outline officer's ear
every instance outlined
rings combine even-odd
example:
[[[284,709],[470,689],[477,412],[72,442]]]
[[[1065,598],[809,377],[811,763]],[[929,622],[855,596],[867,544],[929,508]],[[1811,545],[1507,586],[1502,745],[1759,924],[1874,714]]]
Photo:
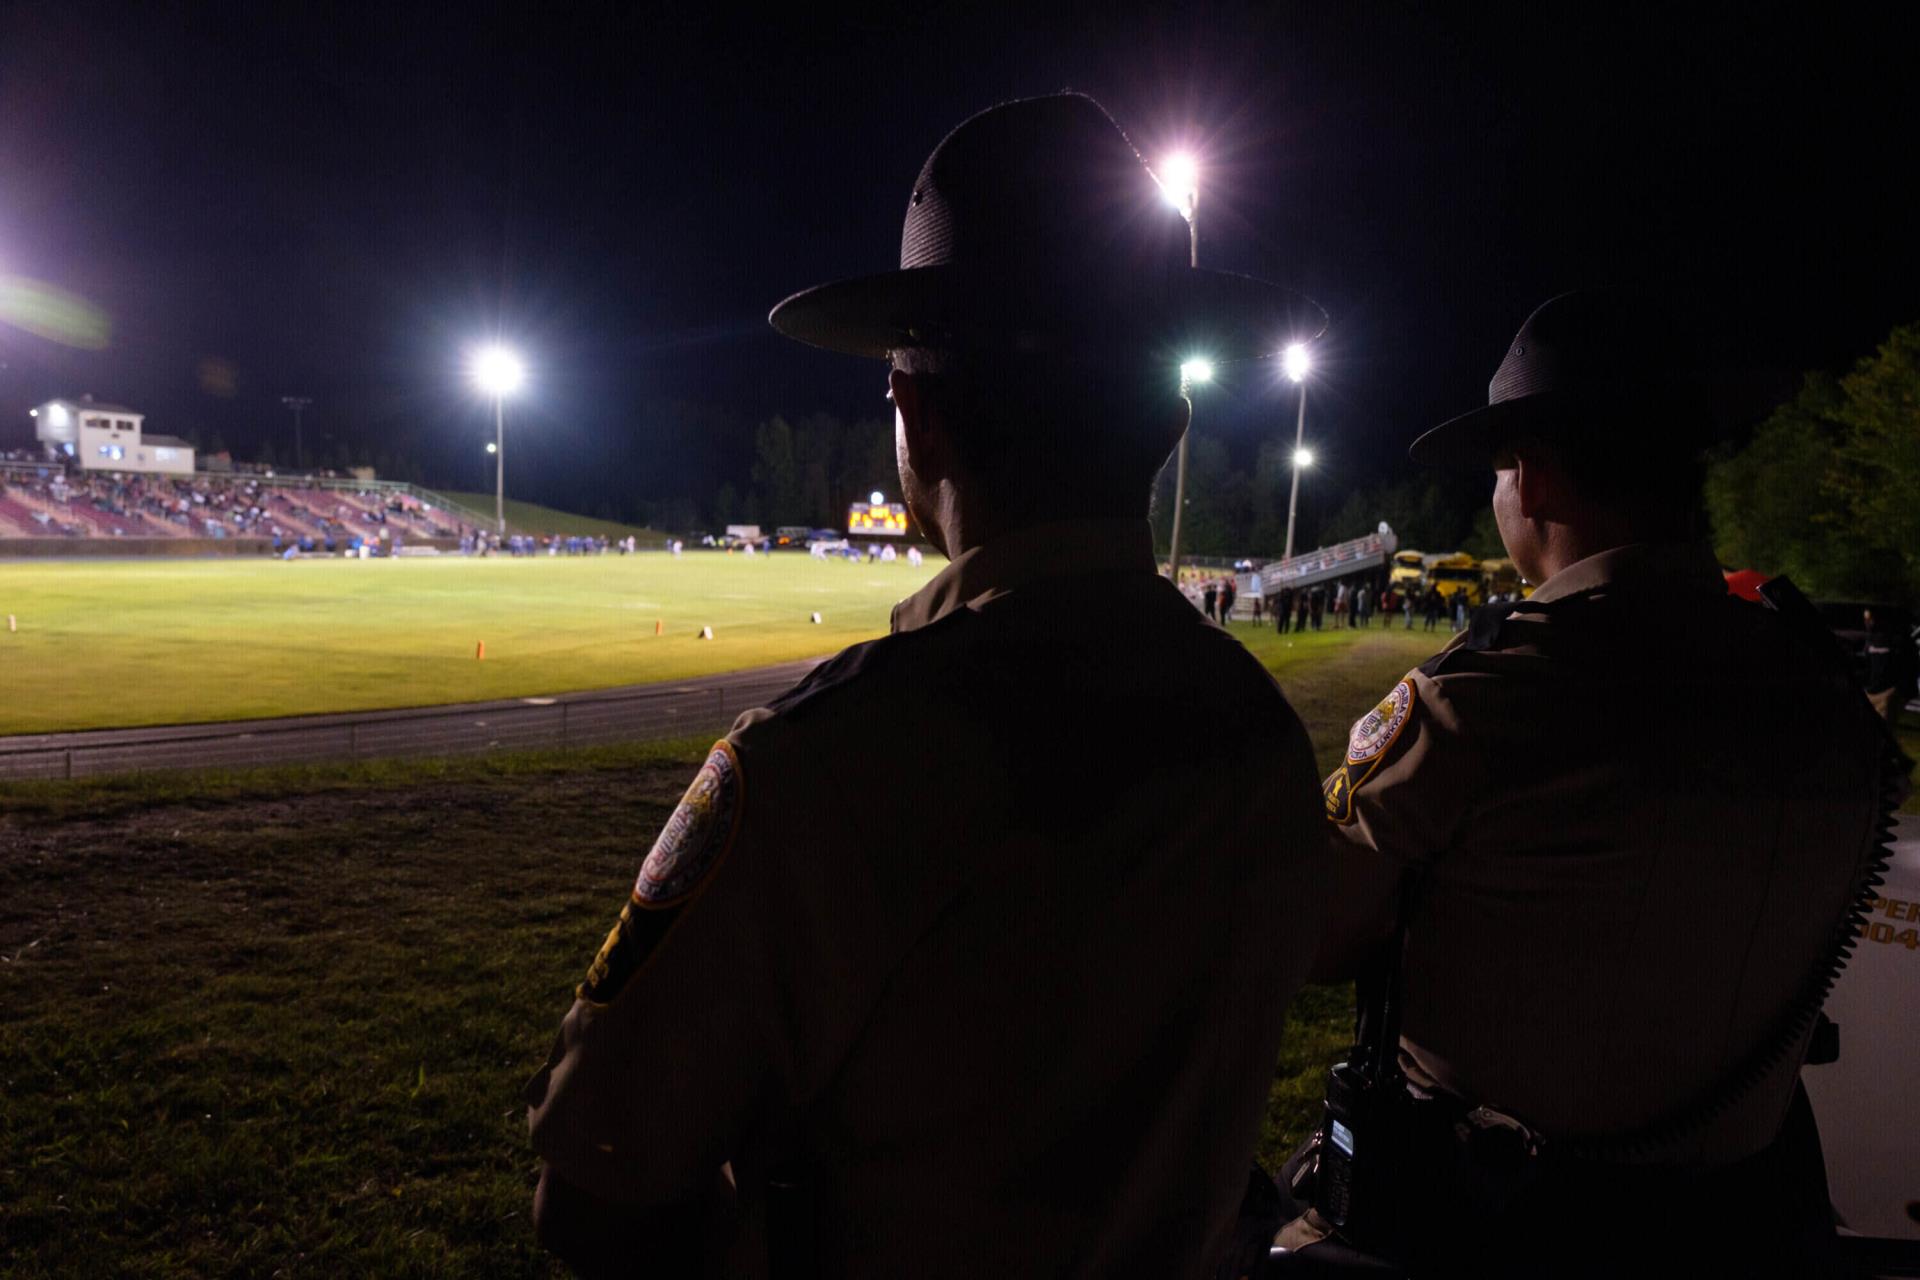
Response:
[[[1564,479],[1556,460],[1549,451],[1527,443],[1515,443],[1506,450],[1501,462],[1511,466],[1515,474],[1513,484],[1519,515],[1530,520],[1550,520],[1559,517],[1564,493]]]
[[[930,386],[932,375],[911,373],[896,369],[889,373],[889,398],[895,407],[897,442],[903,457],[922,480],[935,484],[950,473],[949,444],[944,414]]]

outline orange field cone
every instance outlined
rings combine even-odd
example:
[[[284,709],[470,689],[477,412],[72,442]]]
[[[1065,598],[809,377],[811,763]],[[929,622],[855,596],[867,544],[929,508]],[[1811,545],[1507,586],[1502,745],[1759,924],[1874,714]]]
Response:
[[[654,635],[659,636],[663,634],[663,625],[662,621],[657,619],[656,621]]]
[[[476,644],[475,661],[484,660],[485,652],[484,641],[479,641]]]

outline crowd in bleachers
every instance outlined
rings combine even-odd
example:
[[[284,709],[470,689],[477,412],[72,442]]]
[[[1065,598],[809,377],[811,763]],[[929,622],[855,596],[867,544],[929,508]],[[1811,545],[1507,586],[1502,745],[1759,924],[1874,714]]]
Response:
[[[188,476],[72,471],[47,463],[0,471],[0,537],[256,537],[272,539],[275,549],[342,550],[366,541],[386,548],[400,538],[459,538],[471,530],[407,493],[265,483],[259,476],[195,474]]]

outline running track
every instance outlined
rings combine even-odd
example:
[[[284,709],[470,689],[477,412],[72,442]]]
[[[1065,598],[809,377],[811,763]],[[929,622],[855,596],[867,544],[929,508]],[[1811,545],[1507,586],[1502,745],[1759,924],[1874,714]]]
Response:
[[[177,768],[238,767],[407,756],[432,756],[603,744],[723,732],[740,712],[766,703],[797,682],[823,658],[682,681],[447,706],[199,724],[0,737],[0,780],[64,778]]]

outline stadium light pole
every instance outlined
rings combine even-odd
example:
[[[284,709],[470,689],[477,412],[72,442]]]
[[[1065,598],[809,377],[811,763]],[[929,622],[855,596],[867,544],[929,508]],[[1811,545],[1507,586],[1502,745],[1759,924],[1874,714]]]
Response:
[[[282,405],[292,411],[296,437],[295,446],[295,469],[300,471],[304,467],[302,440],[302,413],[314,403],[310,397],[289,395],[280,397]]]
[[[524,367],[518,357],[505,347],[495,344],[482,349],[472,358],[471,373],[478,388],[493,398],[496,423],[496,439],[493,451],[496,462],[496,535],[504,538],[504,424],[503,404],[505,396],[518,389],[524,381]]]
[[[1305,344],[1295,343],[1288,346],[1283,353],[1283,372],[1299,386],[1299,404],[1296,422],[1296,438],[1292,458],[1292,476],[1285,546],[1283,560],[1290,560],[1294,553],[1296,518],[1301,472],[1313,462],[1313,454],[1303,446],[1305,399],[1305,379],[1312,363]]]
[[[1197,202],[1198,168],[1193,156],[1179,152],[1168,158],[1155,176],[1163,195],[1187,222],[1189,230],[1190,268],[1198,268]],[[1181,541],[1191,420],[1190,410],[1188,429],[1179,438],[1176,459],[1176,492],[1170,539],[1169,579],[1177,585],[1181,554]],[[1209,362],[1191,360],[1182,365],[1182,395],[1187,394],[1189,381],[1207,381],[1211,376],[1212,368]],[[1206,378],[1190,379],[1188,365],[1205,365]]]

